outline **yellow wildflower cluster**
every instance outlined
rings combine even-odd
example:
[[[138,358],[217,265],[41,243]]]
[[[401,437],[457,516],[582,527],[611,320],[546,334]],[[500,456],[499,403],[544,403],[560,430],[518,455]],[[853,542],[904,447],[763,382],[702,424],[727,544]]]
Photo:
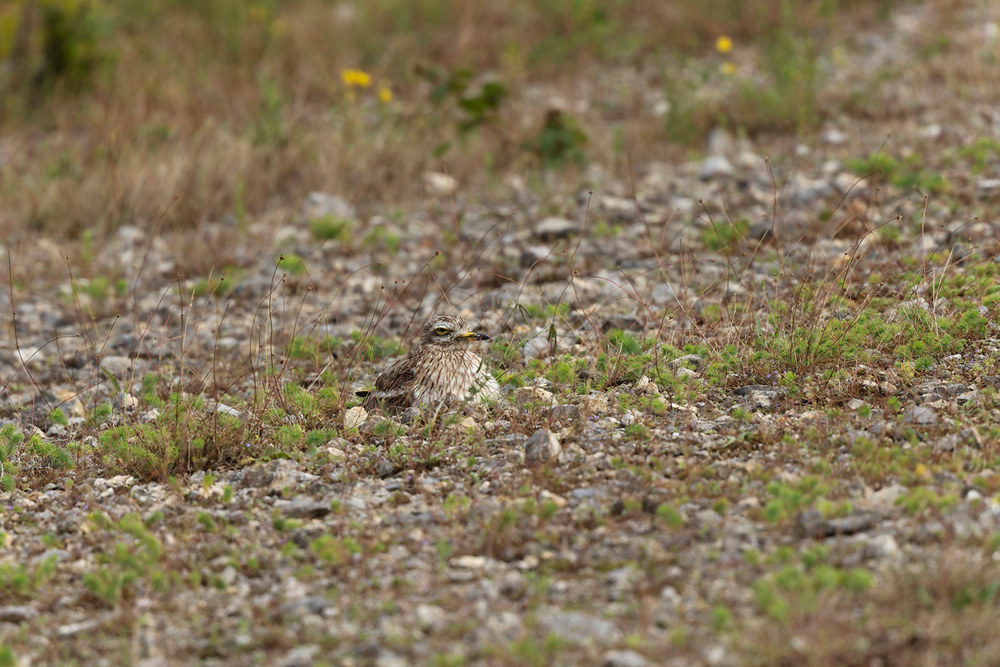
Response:
[[[364,71],[353,69],[341,69],[341,77],[344,84],[349,87],[369,88],[372,82],[371,75]]]
[[[715,47],[717,52],[724,55],[731,54],[733,47],[733,42],[731,38],[725,35],[721,35],[716,40]],[[727,60],[721,64],[719,68],[721,73],[725,75],[730,76],[734,74],[736,69],[734,63]]]
[[[362,70],[345,68],[341,70],[341,78],[343,83],[349,90],[355,88],[368,89],[372,87],[373,80],[370,74]],[[384,84],[378,87],[377,95],[380,101],[384,103],[389,103],[393,97],[392,91],[388,86]]]

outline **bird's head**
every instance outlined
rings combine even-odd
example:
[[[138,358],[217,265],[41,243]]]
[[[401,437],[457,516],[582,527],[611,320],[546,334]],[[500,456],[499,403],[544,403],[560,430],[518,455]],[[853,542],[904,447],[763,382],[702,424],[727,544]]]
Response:
[[[421,336],[421,343],[444,346],[454,346],[470,340],[489,340],[490,336],[470,330],[467,321],[460,316],[448,314],[432,316],[423,326]]]

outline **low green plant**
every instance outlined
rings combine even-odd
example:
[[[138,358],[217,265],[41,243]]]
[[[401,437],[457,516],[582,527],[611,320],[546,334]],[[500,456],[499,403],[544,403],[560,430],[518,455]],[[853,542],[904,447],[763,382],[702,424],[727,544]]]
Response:
[[[713,252],[731,252],[736,244],[745,237],[749,229],[749,222],[744,219],[731,222],[727,221],[721,222],[713,222],[701,232],[701,239],[707,249]]]
[[[587,141],[587,136],[580,127],[579,123],[572,115],[560,110],[549,110],[546,114],[542,127],[536,137],[526,142],[525,147],[537,156],[544,168],[560,168],[570,163],[581,167],[586,160],[583,148]]]
[[[52,555],[38,561],[30,567],[22,563],[0,563],[0,588],[15,599],[22,600],[28,600],[40,590],[44,588],[55,575],[57,567],[58,556]]]
[[[884,153],[875,153],[866,158],[846,160],[846,167],[860,176],[882,178],[897,187],[935,193],[945,192],[951,189],[951,183],[939,172],[932,172],[924,170],[925,160],[919,155],[912,155],[904,161],[900,161]]]
[[[97,530],[107,532],[110,539],[118,539],[107,552],[98,555],[99,567],[84,574],[83,583],[93,593],[110,604],[116,603],[136,586],[148,586],[150,591],[167,591],[171,580],[162,566],[164,555],[163,546],[138,514],[127,514],[114,523],[104,515],[98,512],[90,515],[90,521]]]
[[[850,594],[861,593],[871,588],[874,580],[872,573],[862,568],[840,568],[827,564],[824,557],[812,557],[808,553],[803,556],[803,565],[788,564],[772,574],[759,578],[752,586],[757,604],[772,618],[782,623],[788,623],[794,615],[805,615],[818,611],[824,592],[838,589]]]
[[[262,77],[258,81],[258,88],[260,95],[260,105],[256,122],[251,126],[250,137],[254,144],[274,149],[282,148],[288,144],[291,136],[290,129],[285,121],[284,112],[288,100],[281,88],[280,82]]]
[[[306,273],[306,266],[304,260],[294,253],[287,253],[278,257],[277,264],[278,269],[286,272],[291,275],[300,275]]]
[[[793,484],[773,482],[767,485],[767,491],[773,498],[766,504],[764,513],[767,520],[772,523],[789,520],[793,518],[801,511],[812,507],[814,503],[828,491],[828,487],[817,477],[807,476]]]
[[[671,530],[677,530],[683,527],[685,522],[683,515],[676,507],[668,503],[662,503],[656,507],[656,516],[666,524]]]
[[[334,567],[338,567],[348,564],[353,557],[362,554],[362,549],[359,543],[350,537],[340,538],[325,534],[314,539],[309,545],[309,551],[320,561]]]
[[[362,241],[363,245],[373,248],[379,248],[390,254],[394,255],[399,251],[401,240],[400,235],[396,232],[391,230],[384,225],[379,225],[372,228],[366,235]]]
[[[399,354],[399,343],[389,339],[382,338],[374,334],[367,335],[361,332],[356,331],[351,333],[350,337],[354,341],[361,347],[363,358],[369,361],[375,361],[389,357],[395,356]]]
[[[339,218],[331,214],[309,220],[309,228],[311,236],[317,240],[335,240],[345,244],[350,242],[352,222],[347,219]]]

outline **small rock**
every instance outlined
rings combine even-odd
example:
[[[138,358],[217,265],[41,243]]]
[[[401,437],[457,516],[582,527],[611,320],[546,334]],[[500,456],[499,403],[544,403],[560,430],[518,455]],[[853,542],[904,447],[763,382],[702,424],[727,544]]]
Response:
[[[658,305],[671,304],[675,304],[679,298],[676,290],[669,282],[659,283],[653,290],[651,297],[654,304]]]
[[[942,125],[934,123],[920,128],[917,132],[918,136],[927,139],[936,140],[942,135]]]
[[[235,568],[231,565],[227,565],[220,574],[220,579],[227,587],[231,587],[236,581],[238,577],[238,574]]]
[[[580,417],[580,405],[568,404],[559,405],[553,406],[549,413],[550,417],[556,421],[577,421]]]
[[[307,497],[300,497],[278,506],[285,516],[293,518],[320,518],[330,514],[332,510],[330,504],[312,499]]]
[[[475,419],[471,417],[465,417],[464,419],[450,426],[448,430],[462,434],[477,432],[479,431],[479,426]]]
[[[553,502],[557,507],[561,508],[566,506],[567,502],[565,498],[550,491],[543,489],[539,494],[539,500],[543,502]]]
[[[377,463],[376,468],[378,475],[382,480],[393,476],[401,470],[402,470],[402,466],[386,459],[382,459]]]
[[[220,403],[215,403],[214,408],[215,412],[231,416],[241,420],[242,415],[241,411],[228,405]]]
[[[543,627],[545,631],[552,634],[565,641],[576,643],[592,643],[615,644],[623,640],[624,633],[612,622],[584,612],[576,611],[567,611],[551,609],[540,610],[538,615],[539,625]]]
[[[937,413],[932,409],[925,406],[915,406],[905,412],[905,418],[909,421],[922,425],[927,425],[937,423]]]
[[[872,513],[858,513],[847,517],[825,518],[819,510],[807,509],[798,514],[796,527],[798,532],[802,537],[821,538],[831,537],[837,535],[851,535],[869,530],[875,526],[878,520],[878,516]]]
[[[603,667],[644,667],[649,664],[647,659],[641,654],[632,650],[622,649],[624,650],[614,650],[606,652],[602,657],[602,663]]]
[[[56,629],[56,636],[65,639],[81,633],[90,631],[97,627],[100,622],[96,619],[92,618],[80,622],[63,625]]]
[[[833,195],[835,192],[829,182],[824,179],[803,179],[795,184],[795,189],[789,193],[788,200],[793,206],[800,207],[808,205],[814,202]]]
[[[643,374],[633,387],[636,394],[647,395],[655,395],[659,394],[659,390],[656,384],[647,376]]]
[[[674,369],[683,368],[688,368],[696,372],[700,369],[703,363],[703,359],[702,356],[695,354],[688,354],[672,360],[668,363],[668,366]]]
[[[682,598],[680,594],[674,586],[667,585],[660,591],[660,598],[669,606],[675,609],[679,608],[682,602]]]
[[[553,393],[538,387],[519,387],[515,393],[515,404],[522,408],[531,404],[551,405],[553,398]]]
[[[540,262],[544,261],[552,254],[552,250],[548,247],[543,245],[530,245],[522,249],[519,258],[519,263],[522,268],[529,268]]]
[[[278,615],[296,615],[300,616],[306,614],[320,614],[326,609],[332,606],[332,602],[322,595],[315,596],[307,596],[290,600],[282,605],[278,610]]]
[[[637,423],[641,423],[642,419],[642,413],[633,409],[629,409],[623,413],[619,420],[622,426],[630,426]]]
[[[606,414],[610,409],[610,400],[606,393],[594,393],[583,398],[579,405],[579,410],[581,418],[586,418],[595,415],[599,415]]]
[[[133,411],[139,406],[140,402],[138,398],[133,395],[126,392],[119,392],[116,397],[119,406],[126,411]]]
[[[344,219],[353,219],[356,215],[355,207],[342,197],[319,192],[313,192],[308,195],[303,207],[304,217],[308,220],[328,216]]]
[[[989,179],[979,179],[976,183],[976,190],[980,193],[992,193],[1000,190],[1000,179],[993,178]]]
[[[239,338],[232,336],[224,336],[219,338],[216,344],[219,349],[226,350],[235,350],[242,344]]]
[[[447,621],[446,612],[439,606],[427,604],[419,604],[416,608],[415,613],[418,626],[422,632],[429,634],[441,629],[446,625]]]
[[[534,234],[543,239],[556,239],[568,237],[578,231],[578,224],[565,218],[553,217],[548,217],[536,224],[534,230]]]
[[[552,352],[552,342],[543,335],[536,335],[526,341],[522,347],[522,355],[525,361],[529,361],[533,359],[543,357]]]
[[[703,655],[707,664],[713,667],[727,664],[728,655],[725,647],[721,645],[713,645],[706,648]]]
[[[634,315],[625,314],[619,315],[608,315],[603,321],[601,327],[602,332],[606,333],[612,329],[616,329],[624,331],[638,331],[642,329],[642,323],[639,318]]]
[[[439,196],[448,197],[452,195],[457,191],[458,183],[456,179],[447,173],[439,172],[424,172],[424,181],[427,192],[432,195]]]
[[[521,446],[526,440],[526,436],[518,433],[508,433],[490,439],[486,441],[486,444],[492,447],[508,448]]]
[[[705,159],[700,170],[700,178],[703,180],[710,180],[715,178],[724,177],[732,175],[734,170],[732,165],[728,159],[721,155],[712,155]]]
[[[468,555],[463,555],[449,561],[449,564],[454,567],[466,569],[483,569],[486,564],[486,558],[482,556]]]
[[[706,143],[706,153],[713,156],[724,155],[730,153],[734,150],[735,144],[733,137],[729,132],[722,128],[716,127],[709,132]]]
[[[38,613],[31,607],[19,605],[0,606],[0,622],[19,624],[32,620]]]
[[[543,428],[536,431],[527,441],[524,446],[525,462],[528,466],[536,466],[557,458],[561,452],[562,448],[558,439],[554,433],[548,429]]]
[[[864,541],[863,553],[864,557],[871,559],[880,560],[897,555],[900,551],[899,545],[895,539],[891,534],[883,534],[870,537]]]
[[[846,133],[836,128],[827,128],[820,133],[818,139],[819,137],[820,142],[831,145],[841,145],[847,142],[848,138]]]
[[[132,368],[132,360],[127,357],[119,356],[110,356],[100,359],[100,369],[105,372],[120,378],[124,378]]]
[[[629,566],[625,566],[609,571],[605,576],[605,583],[611,590],[611,598],[617,600],[623,600],[630,597],[638,575],[637,571]]]
[[[411,664],[409,660],[390,650],[384,649],[380,649],[374,663],[376,667],[407,667]]]
[[[367,421],[368,415],[367,411],[361,406],[355,406],[345,411],[344,418],[344,424],[345,428],[359,428]]]
[[[307,644],[309,645],[298,646],[287,653],[277,664],[281,667],[307,667],[314,664],[321,651],[321,647],[314,644]]]
[[[264,488],[270,494],[277,493],[301,483],[309,482],[319,478],[315,475],[301,470],[298,463],[289,459],[278,459],[256,465],[242,473],[241,478],[242,485],[253,488]]]
[[[594,209],[601,218],[610,222],[628,222],[634,219],[637,215],[636,204],[632,199],[628,198],[607,195],[596,197],[593,203]]]
[[[757,389],[745,392],[741,392],[746,388],[742,387],[733,391],[738,395],[746,395],[745,408],[751,411],[763,411],[770,410],[773,406],[773,402],[777,395],[777,392],[773,388]],[[735,405],[731,407],[734,410],[740,406]]]
[[[766,385],[744,385],[733,390],[733,393],[738,396],[748,396],[755,392],[776,394],[777,390],[773,387]]]
[[[128,494],[140,504],[147,505],[162,501],[166,496],[166,491],[163,485],[155,483],[148,483],[148,484],[133,486]]]
[[[94,479],[93,484],[95,491],[101,492],[110,489],[117,489],[123,487],[132,487],[135,483],[135,477],[128,475],[118,475],[111,478],[98,478]]]

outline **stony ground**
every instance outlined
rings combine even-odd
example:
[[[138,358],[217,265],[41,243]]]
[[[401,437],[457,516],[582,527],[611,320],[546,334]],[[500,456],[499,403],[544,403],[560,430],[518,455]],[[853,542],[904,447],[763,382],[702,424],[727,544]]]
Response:
[[[994,626],[1000,600],[1000,473],[996,206],[1000,199],[1000,114],[984,92],[997,84],[995,62],[961,84],[964,98],[930,94],[931,82],[902,73],[872,104],[907,99],[898,116],[831,120],[815,137],[749,140],[716,130],[703,154],[683,163],[636,165],[631,180],[595,166],[568,189],[510,181],[502,196],[467,196],[447,175],[430,173],[425,203],[367,216],[337,193],[313,193],[284,228],[221,221],[196,232],[149,233],[127,225],[88,259],[86,278],[71,276],[56,245],[41,241],[13,263],[1,303],[11,315],[1,363],[4,417],[0,525],[0,662],[19,664],[605,664],[991,664],[999,649]],[[352,393],[411,340],[423,318],[442,309],[459,311],[495,339],[481,350],[501,380],[505,397],[494,405],[388,416],[363,414]],[[921,17],[914,8],[843,66],[845,81],[872,63],[905,58],[906,37]],[[952,42],[969,45],[969,61],[996,47],[996,18],[987,7],[958,25]],[[18,280],[24,264],[47,265],[65,280]],[[215,258],[197,278],[176,279],[179,265]]]

